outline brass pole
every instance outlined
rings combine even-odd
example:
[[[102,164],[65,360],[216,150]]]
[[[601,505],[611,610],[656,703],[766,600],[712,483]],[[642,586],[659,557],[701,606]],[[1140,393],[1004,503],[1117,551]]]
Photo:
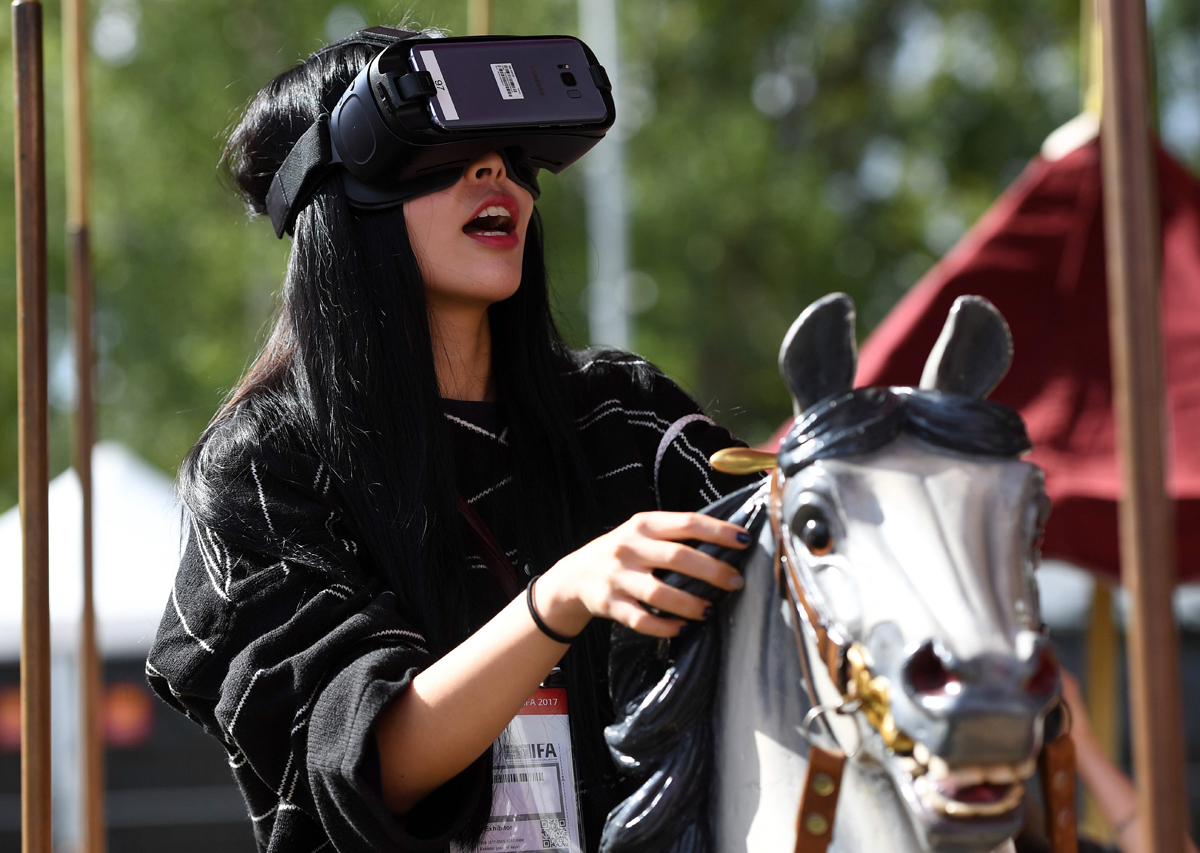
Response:
[[[1100,0],[1104,77],[1102,132],[1103,182],[1114,405],[1123,480],[1120,520],[1122,578],[1131,600],[1127,645],[1134,761],[1143,849],[1164,853],[1183,853],[1186,827],[1180,674],[1171,596],[1176,577],[1172,507],[1165,488],[1164,389],[1159,301],[1161,236],[1158,215],[1155,151],[1150,132],[1147,25],[1144,0]]]
[[[72,459],[80,482],[82,501],[82,584],[83,594],[79,645],[81,780],[81,853],[106,853],[104,821],[104,755],[99,723],[99,706],[102,677],[96,641],[94,594],[92,447],[94,443],[94,407],[92,395],[93,357],[92,325],[93,305],[89,232],[89,126],[87,110],[87,0],[63,0],[63,44],[67,193],[67,236],[69,259],[69,282],[73,308],[77,390]]]
[[[493,7],[492,0],[468,0],[468,23],[467,27],[469,35],[488,35],[492,33],[493,23]]]
[[[21,684],[21,793],[23,853],[51,853],[50,644],[48,570],[48,483],[46,199],[42,5],[36,0],[16,0],[12,5],[17,263],[19,496],[23,550],[23,610],[20,672]]]

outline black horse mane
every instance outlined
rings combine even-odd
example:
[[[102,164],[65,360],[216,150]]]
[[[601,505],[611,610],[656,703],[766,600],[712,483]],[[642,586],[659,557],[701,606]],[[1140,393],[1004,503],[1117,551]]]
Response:
[[[688,625],[674,641],[658,641],[619,626],[614,628],[610,658],[610,687],[618,721],[606,729],[605,738],[619,769],[641,783],[639,789],[610,813],[601,842],[601,853],[640,853],[651,850],[667,853],[711,853],[714,847],[709,804],[715,777],[712,719],[722,649],[718,618]],[[1032,447],[1021,418],[1015,411],[986,399],[903,387],[861,388],[823,400],[798,419],[781,444],[777,462],[787,477],[819,459],[851,456],[876,450],[907,433],[941,448],[972,455],[1015,458]],[[746,526],[755,542],[766,519],[765,490],[753,483],[705,509],[705,513]],[[718,604],[727,594],[699,581],[670,573],[666,581]],[[750,553],[700,546],[703,550],[740,568]]]

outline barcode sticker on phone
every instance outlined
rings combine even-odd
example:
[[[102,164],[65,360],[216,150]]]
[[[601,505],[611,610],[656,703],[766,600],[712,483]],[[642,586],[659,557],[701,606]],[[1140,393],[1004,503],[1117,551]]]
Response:
[[[512,64],[490,64],[503,100],[525,99]]]

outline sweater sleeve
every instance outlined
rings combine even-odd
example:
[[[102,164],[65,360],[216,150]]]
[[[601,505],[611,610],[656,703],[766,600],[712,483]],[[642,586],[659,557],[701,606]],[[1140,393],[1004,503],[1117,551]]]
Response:
[[[763,475],[735,476],[723,474],[713,469],[707,459],[722,448],[747,445],[709,417],[692,397],[667,376],[644,360],[631,359],[610,365],[607,372],[611,378],[615,372],[624,386],[620,394],[629,401],[626,407],[626,418],[639,444],[638,448],[651,481],[658,510],[693,511],[701,509],[744,486],[759,479]]]
[[[292,850],[296,841],[326,838],[336,851],[440,851],[458,834],[485,787],[484,766],[478,762],[402,821],[390,813],[364,773],[372,748],[372,726],[379,713],[432,659],[424,639],[400,614],[395,596],[357,568],[355,542],[339,536],[338,516],[320,489],[319,469],[312,488],[275,477],[270,465],[250,463],[247,477],[223,496],[230,512],[256,518],[268,535],[259,551],[237,546],[211,528],[189,519],[183,556],[146,670],[157,695],[221,740],[247,803],[260,849]]]

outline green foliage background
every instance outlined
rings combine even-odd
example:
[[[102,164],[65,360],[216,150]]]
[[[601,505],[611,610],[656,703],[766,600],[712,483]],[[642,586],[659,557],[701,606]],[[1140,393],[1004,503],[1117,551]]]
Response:
[[[855,296],[864,334],[1012,180],[1048,133],[1078,111],[1078,0],[948,0],[927,4],[890,0],[633,0],[621,4],[626,90],[620,109],[628,140],[634,265],[643,310],[636,318],[634,348],[659,364],[747,440],[762,440],[789,410],[773,359],[786,325],[810,300],[835,289]],[[395,23],[404,18],[464,33],[466,1],[416,0],[409,8],[368,0],[354,6],[304,0],[101,0],[93,4],[94,42],[110,39],[91,66],[94,230],[101,436],[122,440],[163,469],[172,471],[260,344],[288,249],[263,222],[250,222],[216,175],[222,136],[248,98],[271,77],[355,22]],[[67,305],[64,296],[62,117],[58,3],[46,7],[49,157],[54,473],[67,465],[69,417]],[[1200,151],[1199,0],[1153,2],[1164,135],[1177,153],[1192,161]],[[549,259],[562,319],[574,343],[587,342],[581,302],[587,284],[582,172],[543,180]],[[0,216],[0,510],[14,503],[16,486],[16,347],[12,208],[5,204]],[[569,0],[495,0],[496,30],[511,33],[577,32],[577,9]],[[0,191],[12,198],[11,134],[0,134]],[[137,35],[136,49],[112,56],[113,21]],[[5,55],[0,67],[7,87],[12,61]],[[11,101],[5,97],[0,108],[11,127]]]

